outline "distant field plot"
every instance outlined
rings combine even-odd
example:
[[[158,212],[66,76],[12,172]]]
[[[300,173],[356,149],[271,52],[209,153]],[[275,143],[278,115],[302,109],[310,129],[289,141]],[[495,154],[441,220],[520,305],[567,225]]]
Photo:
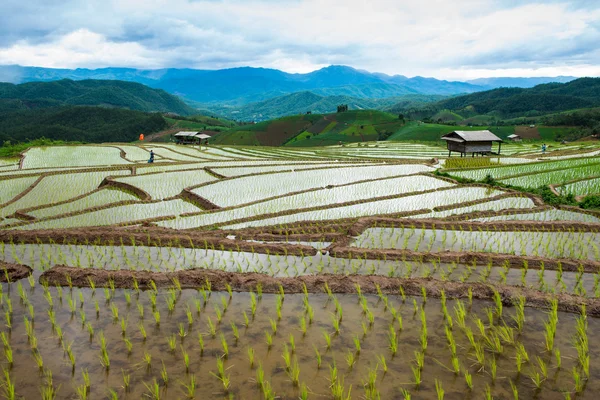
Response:
[[[27,214],[39,219],[52,217],[57,215],[79,211],[91,208],[105,206],[114,203],[124,201],[133,201],[140,200],[135,196],[120,190],[106,188],[93,193],[87,196],[77,200],[59,205],[42,208],[27,212]]]
[[[67,167],[83,167],[109,165],[129,164],[129,162],[120,157],[120,151],[117,147],[101,146],[57,146],[55,147],[35,147],[26,152],[23,164],[23,169],[38,168]]]
[[[127,170],[125,171],[113,171],[91,172],[67,174],[52,175],[44,177],[31,191],[17,201],[1,209],[0,210],[0,216],[6,216],[22,209],[60,202],[75,197],[83,195],[96,189],[107,175],[127,175],[131,172]]]
[[[333,170],[324,170],[289,172],[283,172],[276,175],[259,175],[224,181],[201,187],[193,190],[194,193],[207,199],[215,204],[224,207],[242,204],[292,192],[333,185],[345,184],[362,180],[383,178],[398,175],[405,175],[432,170],[424,165],[387,165],[385,166],[370,166],[350,168],[337,168]]]
[[[292,171],[298,171],[307,169],[322,168],[338,168],[352,166],[361,166],[361,164],[357,164],[349,163],[351,164],[343,163],[334,164],[328,163],[322,164],[318,163],[306,164],[295,163],[293,164],[274,166],[260,166],[254,167],[250,166],[246,167],[223,168],[212,168],[212,170],[222,175],[229,177],[233,177],[242,175],[264,173],[269,172]]]
[[[593,157],[591,158],[584,158],[569,160],[534,163],[530,163],[527,165],[504,166],[457,171],[447,171],[452,175],[477,180],[481,180],[490,174],[495,179],[501,179],[517,175],[538,173],[558,169],[565,169],[595,165],[589,169],[596,169],[600,163],[600,158]]]
[[[24,191],[39,178],[37,177],[25,177],[13,179],[0,180],[0,205],[7,202]]]
[[[204,161],[200,158],[200,154],[197,156],[192,156],[180,153],[170,148],[158,146],[148,146],[148,145],[144,147],[151,150],[158,156],[176,161],[188,161],[193,162]]]
[[[126,154],[125,157],[129,160],[136,162],[141,162],[149,160],[150,155],[149,151],[148,151],[143,148],[137,146],[131,145],[126,145],[118,144],[118,148],[122,149]]]
[[[16,165],[18,165],[19,161],[19,159],[13,158],[0,158],[0,169]]]
[[[279,198],[243,207],[217,212],[182,218],[177,221],[168,221],[159,224],[163,226],[179,226],[195,227],[223,223],[228,221],[281,212],[312,207],[336,206],[337,204],[386,196],[393,196],[413,192],[453,187],[450,183],[435,178],[424,176],[412,176],[391,179],[383,181],[368,182],[308,192]],[[365,207],[370,208],[371,203],[366,203]],[[441,192],[438,196],[443,197],[445,193]]]
[[[253,159],[261,157],[244,156],[235,154],[224,150],[219,148],[209,147],[203,151],[203,157],[205,155],[212,158],[217,159],[221,158],[222,159]]]
[[[501,221],[556,221],[575,221],[591,223],[600,223],[600,218],[589,214],[575,212],[556,209],[546,210],[537,212],[518,214],[509,214],[490,217],[476,218],[473,220],[478,221],[486,222]]]
[[[422,209],[430,209],[437,206],[456,204],[458,205],[463,202],[491,197],[503,193],[501,191],[469,187],[467,188],[459,188],[424,194],[370,202],[348,206],[334,207],[321,210],[302,212],[294,214],[225,226],[224,229],[237,229],[245,227],[278,225],[304,221],[316,221],[360,217],[372,215],[391,214],[414,211]],[[160,224],[165,226],[169,223],[175,225],[184,222],[185,218],[166,222]]]
[[[52,229],[73,228],[89,226],[101,226],[133,222],[145,219],[165,216],[178,215],[182,213],[198,211],[197,207],[183,200],[172,200],[152,203],[140,203],[114,207],[65,218],[61,218],[37,222],[18,227],[17,229]]]
[[[600,164],[574,168],[573,168],[534,174],[517,177],[514,178],[502,179],[501,182],[516,186],[536,188],[536,187],[553,184],[561,184],[573,180],[589,177],[589,176],[600,173]]]
[[[586,195],[595,194],[600,194],[600,178],[591,179],[583,180],[576,182],[557,187],[558,191],[564,194]],[[600,175],[600,171],[598,171],[599,176]]]
[[[185,154],[195,158],[207,158],[203,156],[206,154],[206,146],[193,146],[185,145],[165,144],[161,144],[161,146],[177,152]]]
[[[440,211],[436,211],[426,214],[417,216],[420,218],[443,218],[454,215],[458,215],[483,211],[499,211],[509,209],[521,209],[534,208],[535,206],[532,200],[526,197],[509,197],[483,203]]]
[[[258,160],[265,159],[265,155],[254,154],[241,150],[234,148],[230,148],[228,147],[221,149],[225,152],[230,153],[232,157],[243,159],[247,159]]]
[[[154,199],[162,199],[172,197],[180,194],[183,189],[187,187],[209,182],[217,180],[203,170],[192,170],[188,171],[168,172],[124,177],[115,179],[116,181],[126,183],[141,189],[148,193]]]

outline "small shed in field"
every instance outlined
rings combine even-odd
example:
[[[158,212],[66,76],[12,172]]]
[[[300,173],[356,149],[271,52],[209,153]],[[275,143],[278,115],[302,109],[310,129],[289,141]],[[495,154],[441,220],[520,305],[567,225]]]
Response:
[[[188,131],[180,131],[174,135],[175,139],[178,144],[200,144],[201,140],[210,138],[212,136],[204,134],[200,132]]]
[[[522,140],[521,136],[514,134],[512,134],[507,137],[510,140],[515,142],[520,141]]]
[[[444,135],[441,139],[446,141],[450,156],[453,151],[461,153],[461,157],[462,157],[471,152],[473,157],[475,154],[486,155],[492,152],[492,148],[494,141],[499,143],[497,154],[500,154],[501,144],[504,141],[488,130],[482,130],[480,131],[455,131]]]

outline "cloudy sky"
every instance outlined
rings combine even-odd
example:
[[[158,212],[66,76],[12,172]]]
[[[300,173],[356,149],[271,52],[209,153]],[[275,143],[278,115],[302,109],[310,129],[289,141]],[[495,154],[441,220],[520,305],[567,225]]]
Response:
[[[307,72],[332,64],[346,65],[375,72],[413,76],[418,75],[449,79],[465,79],[496,76],[600,76],[600,0],[550,0],[533,2],[522,0],[169,0],[0,0],[0,63],[62,68],[119,66],[149,69],[167,67],[213,69],[247,66],[275,68],[291,72]]]

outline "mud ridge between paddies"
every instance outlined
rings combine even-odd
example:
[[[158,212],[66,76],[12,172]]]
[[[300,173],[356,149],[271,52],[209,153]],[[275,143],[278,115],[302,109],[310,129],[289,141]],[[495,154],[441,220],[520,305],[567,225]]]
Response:
[[[7,282],[12,282],[28,277],[32,272],[32,268],[25,265],[8,263],[0,261],[0,282],[6,283]]]
[[[258,273],[241,273],[207,269],[189,269],[172,272],[158,272],[119,270],[113,271],[90,268],[81,268],[57,265],[44,272],[40,277],[40,283],[56,286],[95,287],[109,287],[142,290],[153,290],[157,288],[196,289],[210,287],[211,290],[224,291],[229,287],[233,290],[247,292],[256,290],[259,285],[264,293],[311,293],[359,293],[398,295],[421,296],[425,292],[427,296],[441,297],[443,292],[448,298],[455,299],[472,298],[480,300],[493,300],[499,296],[503,305],[511,306],[517,303],[520,298],[524,298],[527,306],[539,308],[550,308],[553,300],[557,301],[559,311],[580,313],[584,304],[587,315],[600,317],[600,299],[590,298],[564,293],[555,294],[543,292],[530,288],[488,283],[443,281],[430,278],[401,278],[376,275],[346,275],[324,274],[293,277],[273,277]]]

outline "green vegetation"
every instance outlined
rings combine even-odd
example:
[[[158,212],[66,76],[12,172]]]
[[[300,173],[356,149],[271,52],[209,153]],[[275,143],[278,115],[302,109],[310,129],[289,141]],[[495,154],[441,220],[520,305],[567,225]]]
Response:
[[[542,84],[529,89],[513,88],[502,88],[465,95],[443,100],[428,107],[431,115],[440,110],[447,109],[457,112],[462,115],[470,113],[496,115],[504,118],[541,115],[561,111],[600,106],[600,78],[580,78],[564,84],[556,83]]]
[[[66,141],[47,139],[42,137],[42,138],[37,139],[26,142],[11,144],[10,141],[5,141],[3,146],[0,149],[0,157],[12,157],[17,156],[24,151],[31,147],[38,146],[49,146],[72,145],[80,144],[80,142],[64,142]]]
[[[286,117],[250,125],[245,125],[218,135],[211,140],[216,144],[261,145],[276,146],[281,145],[297,147],[334,145],[340,142],[345,143],[373,141],[378,139],[384,140],[404,125],[405,121],[400,119],[396,115],[374,110],[352,110],[345,112],[325,115],[309,114]]]
[[[168,125],[162,115],[114,108],[75,106],[67,106],[38,109],[27,109],[16,111],[0,113],[0,142],[20,143],[42,138],[57,140],[98,143],[103,142],[130,142],[136,140],[140,133],[147,134],[165,129]]]
[[[0,110],[30,109],[44,107],[54,107],[64,105],[75,105],[92,106],[115,107],[148,112],[167,112],[182,115],[193,115],[198,111],[184,103],[181,99],[162,90],[153,88],[137,83],[122,81],[100,80],[89,80],[75,81],[64,79],[59,81],[43,82],[32,82],[16,85],[8,83],[0,83]]]
[[[303,114],[310,112],[316,114],[322,114],[336,111],[336,106],[340,104],[348,104],[350,109],[376,109],[390,106],[397,102],[400,98],[396,97],[390,98],[358,98],[345,95],[333,95],[323,96],[307,91],[303,91],[284,95],[266,100],[233,107],[229,106],[213,106],[210,108],[223,115],[243,121],[263,121],[267,119],[278,118],[284,116]]]

